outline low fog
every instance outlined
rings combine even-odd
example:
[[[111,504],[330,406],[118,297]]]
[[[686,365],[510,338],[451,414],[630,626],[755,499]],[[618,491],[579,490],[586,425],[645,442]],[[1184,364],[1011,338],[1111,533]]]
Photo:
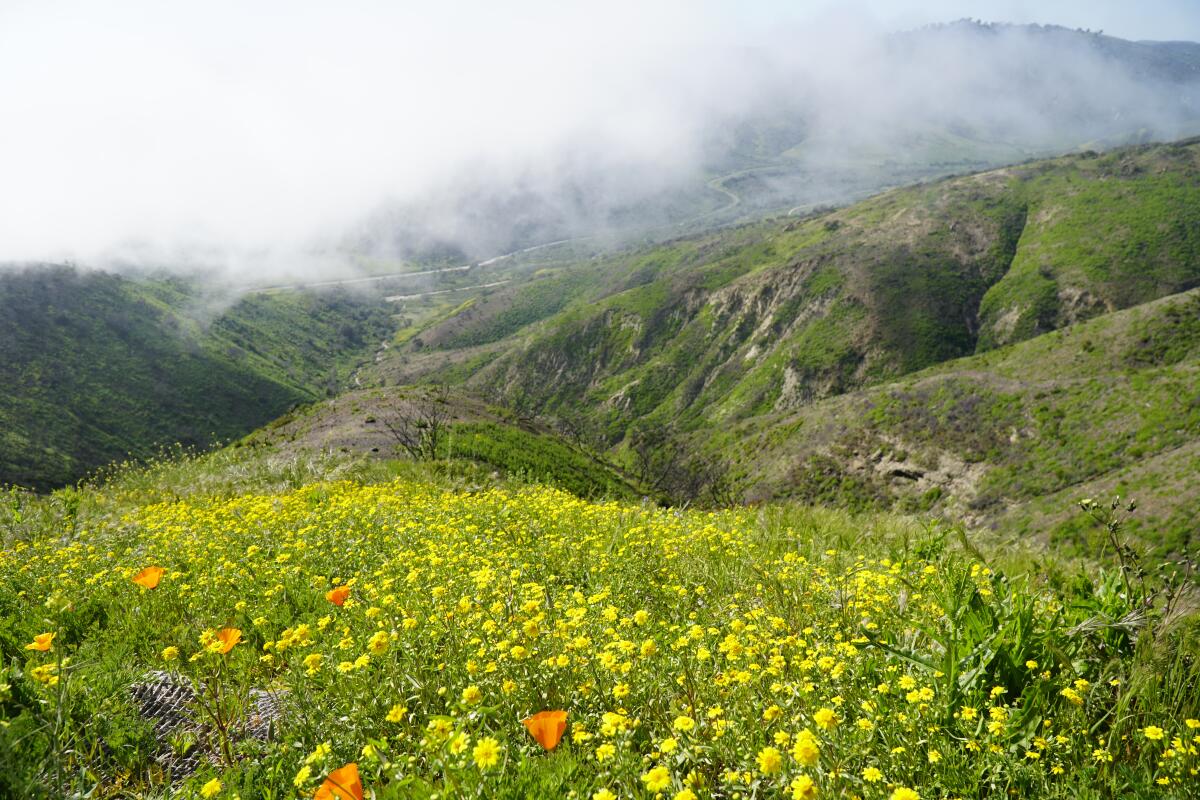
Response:
[[[363,258],[451,263],[570,236],[605,236],[722,218],[731,197],[708,182],[742,170],[761,170],[771,206],[841,200],[844,173],[855,188],[888,182],[906,162],[957,170],[1045,153],[1200,133],[1200,46],[1149,47],[1072,29],[957,24],[897,32],[865,10],[788,16],[785,21],[739,16],[725,3],[611,1],[603,3],[468,3],[449,9],[392,3],[284,3],[124,4],[8,3],[0,12],[0,262],[54,261],[199,270],[247,281],[342,273]]]

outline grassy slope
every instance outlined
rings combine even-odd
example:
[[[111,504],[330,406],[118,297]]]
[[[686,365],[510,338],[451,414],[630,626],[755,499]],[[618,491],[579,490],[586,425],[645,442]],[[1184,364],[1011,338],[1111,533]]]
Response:
[[[1060,541],[1077,543],[1082,517],[1074,512],[1075,502],[1088,496],[1135,495],[1143,504],[1132,525],[1170,553],[1197,546],[1195,519],[1200,493],[1191,478],[1200,462],[1200,291],[1192,291],[1098,318],[1018,344],[940,365],[893,383],[826,400],[788,413],[752,418],[707,440],[707,447],[737,453],[734,466],[756,497],[786,496],[867,507],[900,506],[915,510],[949,510],[1020,536],[1043,532]]]
[[[196,447],[239,436],[272,419],[293,404],[320,396],[346,374],[351,355],[388,335],[386,311],[348,298],[281,295],[248,297],[205,321],[204,298],[192,287],[180,281],[127,279],[103,273],[79,273],[58,267],[7,272],[0,276],[0,370],[6,378],[0,400],[0,482],[46,488],[71,482],[111,460],[149,456],[159,444],[178,442]]]
[[[1012,265],[1005,277],[988,291],[981,306],[981,348],[1023,339],[1103,312],[1128,307],[1200,284],[1200,204],[1197,200],[1197,168],[1200,149],[1194,145],[1123,150],[1101,156],[1060,159],[1029,170],[1019,193],[1027,199],[1029,214]]]
[[[466,396],[452,394],[444,398],[447,415],[447,429],[438,453],[446,463],[469,463],[516,479],[537,481],[562,488],[582,497],[612,497],[633,500],[645,495],[630,478],[582,446],[533,421],[519,419],[511,412]],[[238,447],[262,448],[271,453],[323,452],[344,455],[370,454],[380,460],[409,458],[387,429],[407,400],[421,397],[420,390],[377,388],[346,393],[325,402],[295,409],[239,443]]]
[[[293,387],[308,396],[320,397],[341,389],[364,358],[392,335],[390,308],[374,298],[334,290],[320,293],[290,292],[246,295],[213,320],[204,333],[205,346],[277,382]]]

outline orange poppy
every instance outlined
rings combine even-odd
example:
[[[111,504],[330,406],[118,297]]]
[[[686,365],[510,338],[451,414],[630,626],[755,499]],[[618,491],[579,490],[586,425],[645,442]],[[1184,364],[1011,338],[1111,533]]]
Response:
[[[545,710],[537,713],[523,721],[524,725],[536,741],[546,750],[553,750],[558,744],[566,728],[568,712],[561,710]]]
[[[33,642],[26,645],[24,649],[45,652],[52,649],[52,641],[56,634],[53,632],[49,632],[35,635]]]
[[[162,567],[154,566],[150,566],[145,568],[130,579],[135,583],[148,589],[153,589],[157,587],[165,571]]]
[[[353,761],[329,773],[326,779],[317,789],[314,795],[314,800],[363,800],[364,793],[357,765]]]
[[[227,654],[231,649],[241,641],[241,630],[236,628],[223,628],[217,634],[217,640],[221,643],[217,651],[223,654]]]
[[[327,600],[337,606],[341,607],[350,594],[350,587],[346,585],[341,585],[330,590],[326,595]]]

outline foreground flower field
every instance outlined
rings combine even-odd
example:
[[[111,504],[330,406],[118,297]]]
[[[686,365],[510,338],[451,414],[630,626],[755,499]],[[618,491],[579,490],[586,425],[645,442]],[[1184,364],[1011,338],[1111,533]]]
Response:
[[[14,796],[390,797],[765,798],[858,798],[1192,796],[1199,788],[1200,707],[1193,626],[1159,620],[1160,610],[1129,591],[1121,572],[1077,569],[1006,575],[933,533],[895,520],[869,521],[805,510],[681,511],[583,500],[541,487],[452,491],[412,479],[379,484],[321,483],[282,493],[198,496],[129,507],[78,525],[9,538],[0,556],[0,755],[6,765],[0,788]],[[131,697],[130,686],[154,673],[179,675],[198,692],[190,710],[205,724],[200,733],[159,742]],[[268,737],[247,736],[250,689],[273,691],[281,710]],[[195,772],[173,783],[162,752],[203,755]]]

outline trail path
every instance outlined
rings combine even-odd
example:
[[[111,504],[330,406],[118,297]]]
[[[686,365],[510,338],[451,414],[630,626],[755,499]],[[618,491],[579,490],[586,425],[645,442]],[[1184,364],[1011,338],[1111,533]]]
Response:
[[[395,302],[409,300],[429,296],[472,290],[489,288],[505,284],[511,282],[512,278],[507,278],[501,280],[479,285],[456,287],[444,289],[404,295],[394,295],[383,298],[389,302]]]

